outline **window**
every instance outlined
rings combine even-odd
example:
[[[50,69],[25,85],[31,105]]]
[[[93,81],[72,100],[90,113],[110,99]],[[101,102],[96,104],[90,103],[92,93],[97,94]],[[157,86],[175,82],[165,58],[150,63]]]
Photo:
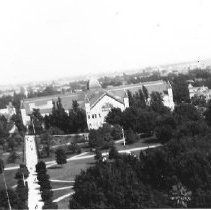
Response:
[[[101,114],[99,114],[99,117],[101,117]]]
[[[97,118],[97,114],[94,114],[95,118]]]
[[[92,118],[94,119],[94,114],[92,114]]]
[[[88,119],[90,119],[90,115],[88,115]]]

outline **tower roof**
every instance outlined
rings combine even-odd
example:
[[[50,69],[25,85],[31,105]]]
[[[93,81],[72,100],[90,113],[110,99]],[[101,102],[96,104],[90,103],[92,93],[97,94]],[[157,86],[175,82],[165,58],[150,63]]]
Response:
[[[91,90],[101,89],[101,86],[98,80],[94,78],[91,78],[88,82],[88,89]]]

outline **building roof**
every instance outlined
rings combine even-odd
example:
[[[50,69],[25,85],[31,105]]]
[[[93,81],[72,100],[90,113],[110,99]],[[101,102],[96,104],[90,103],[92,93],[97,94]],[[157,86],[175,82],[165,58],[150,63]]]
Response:
[[[61,99],[61,101],[64,109],[67,110],[71,109],[72,107],[72,102],[73,100],[77,100],[78,103],[81,108],[84,108],[85,104],[84,99],[84,93],[80,93],[74,94],[75,93],[70,93],[68,94],[64,94],[48,96],[41,97],[37,98],[33,98],[27,99],[23,101],[23,107],[25,108],[26,112],[26,114],[30,114],[32,112],[30,109],[30,104],[33,103],[35,104],[35,107],[37,107],[40,109],[40,113],[42,114],[46,113],[50,113],[52,112],[52,108],[45,105],[48,105],[49,101],[57,101],[59,96]]]
[[[138,90],[143,88],[144,85],[148,91],[149,95],[150,94],[154,91],[154,92],[158,92],[163,94],[164,92],[168,90],[168,88],[172,88],[171,87],[170,83],[161,80],[157,80],[159,81],[146,82],[135,84],[127,85],[123,85],[115,87],[110,88],[109,87],[108,92],[111,92],[119,96],[119,97],[123,97],[124,93],[124,91],[126,91],[128,90],[133,94],[138,91]]]
[[[91,90],[84,92],[76,93],[56,94],[58,95],[47,96],[36,98],[25,99],[23,102],[23,105],[26,111],[26,114],[30,114],[33,110],[30,110],[30,103],[34,103],[35,107],[39,108],[41,114],[50,113],[52,112],[52,107],[49,106],[49,101],[53,101],[51,100],[57,101],[58,97],[60,97],[62,102],[62,104],[65,110],[68,110],[72,108],[72,101],[76,99],[80,107],[84,109],[85,107],[85,103],[89,102],[91,107],[92,107],[105,95],[107,95],[113,98],[121,103],[124,103],[124,98],[127,97],[127,90],[131,91],[132,95],[136,92],[144,86],[145,86],[148,91],[149,95],[150,94],[154,91],[164,94],[171,86],[169,83],[161,80],[157,81],[140,83],[138,84],[124,85],[103,89],[100,86],[98,81],[97,83],[94,79],[89,81],[89,83],[94,89],[91,88]]]
[[[120,102],[121,103],[123,103],[123,98],[119,98],[121,97],[115,95],[111,92],[109,92],[103,89],[102,89],[95,91],[91,91],[87,92],[86,96],[85,99],[86,97],[86,102],[89,102],[91,107],[95,106],[96,103],[102,98],[106,95],[107,95],[116,100]]]

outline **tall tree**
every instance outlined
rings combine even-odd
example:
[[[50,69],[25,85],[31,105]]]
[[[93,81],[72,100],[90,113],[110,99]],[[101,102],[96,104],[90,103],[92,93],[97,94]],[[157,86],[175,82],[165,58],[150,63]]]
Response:
[[[207,108],[204,114],[205,114],[205,119],[208,125],[211,126],[211,100],[209,100],[207,104]]]
[[[148,101],[149,95],[147,88],[146,88],[143,84],[142,89],[146,103]]]
[[[163,103],[163,99],[161,94],[158,92],[152,92],[150,96],[150,108],[155,112],[161,114],[165,114],[170,112],[169,108],[165,107]]]
[[[32,126],[33,126],[36,133],[37,134],[41,134],[43,130],[43,118],[41,114],[40,115],[40,110],[38,109],[33,109],[33,111],[31,115],[31,120],[33,124]]]
[[[67,163],[66,156],[64,149],[60,148],[58,148],[55,153],[56,155],[56,160],[57,164],[62,165],[66,163]]]
[[[118,125],[122,125],[122,112],[120,108],[112,108],[109,112],[106,118],[106,122],[113,125],[118,124]]]
[[[186,84],[186,80],[185,76],[181,75],[180,75],[174,79],[173,82],[172,88],[173,90],[174,101],[178,104],[182,103],[183,102],[190,102],[189,92],[187,82]]]

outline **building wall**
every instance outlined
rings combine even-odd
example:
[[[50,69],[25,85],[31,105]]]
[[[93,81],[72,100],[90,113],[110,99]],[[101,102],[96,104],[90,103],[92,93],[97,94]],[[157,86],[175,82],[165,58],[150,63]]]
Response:
[[[30,117],[26,114],[26,110],[25,109],[21,109],[21,113],[22,119],[24,126],[27,126],[28,125],[30,121]]]
[[[105,119],[111,109],[111,108],[116,107],[114,108],[119,108],[123,111],[124,111],[126,107],[125,106],[123,103],[121,103],[114,99],[106,95],[92,108],[91,109],[89,103],[85,103],[87,121],[88,129],[97,129],[101,126],[102,126],[105,121]]]
[[[31,102],[33,103],[29,103],[30,111],[33,111],[33,109],[41,109],[39,110],[44,109],[52,109],[53,107],[53,105],[52,100],[49,100],[49,102],[48,100],[46,104],[41,104],[43,105],[36,106],[35,103]]]
[[[164,94],[163,97],[163,102],[164,106],[168,107],[172,110],[174,110],[174,108],[175,104],[174,106],[173,95],[172,88],[168,88],[168,94]]]

